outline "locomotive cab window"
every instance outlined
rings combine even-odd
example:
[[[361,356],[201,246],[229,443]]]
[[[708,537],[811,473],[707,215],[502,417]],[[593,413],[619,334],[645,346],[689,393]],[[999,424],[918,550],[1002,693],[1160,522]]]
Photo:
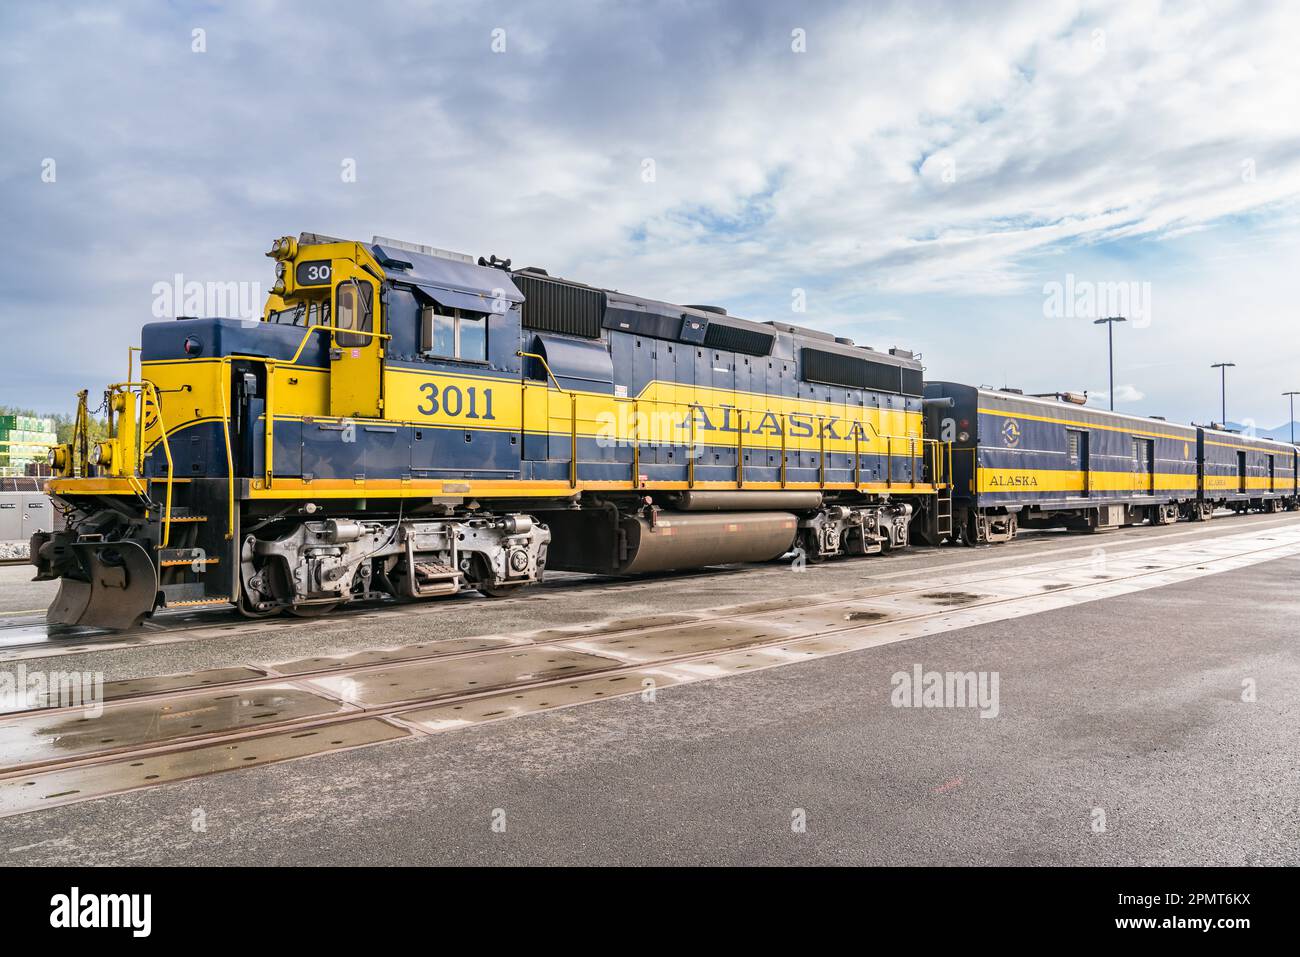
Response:
[[[425,356],[456,359],[475,362],[486,362],[487,314],[429,304],[421,309],[421,351]]]
[[[302,303],[287,304],[285,308],[280,310],[273,310],[268,314],[267,322],[273,324],[303,326],[308,308]]]
[[[373,337],[366,334],[372,331],[373,319],[373,287],[367,282],[359,282],[354,280],[339,285],[336,295],[336,324],[340,330],[336,335],[338,345],[345,348],[358,348],[368,345]]]

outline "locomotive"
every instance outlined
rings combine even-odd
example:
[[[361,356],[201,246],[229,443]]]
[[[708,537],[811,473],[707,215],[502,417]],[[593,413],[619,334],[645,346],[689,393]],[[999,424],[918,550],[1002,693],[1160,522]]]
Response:
[[[343,604],[385,597],[411,600],[475,591],[492,598],[513,594],[551,569],[623,575],[801,555],[808,561],[887,552],[921,541],[993,542],[1013,538],[1018,522],[1094,528],[1208,515],[1215,505],[1272,509],[1296,506],[1296,449],[1206,428],[1183,427],[950,383],[926,383],[918,357],[900,348],[879,351],[807,327],[741,319],[716,306],[671,304],[553,277],[548,272],[377,237],[366,243],[306,233],[273,243],[276,280],[259,321],[192,317],[147,324],[128,356],[128,376],[103,393],[111,438],[88,441],[89,393],[80,393],[74,441],[50,452],[56,478],[47,486],[65,525],[31,540],[36,579],[62,583],[47,616],[55,623],[127,629],[158,609],[234,605],[248,617],[324,615]],[[1125,434],[1134,444],[1126,480],[1115,479]]]

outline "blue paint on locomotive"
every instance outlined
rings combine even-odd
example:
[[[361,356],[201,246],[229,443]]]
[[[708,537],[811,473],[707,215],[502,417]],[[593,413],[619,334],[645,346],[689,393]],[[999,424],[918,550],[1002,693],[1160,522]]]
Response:
[[[521,296],[506,272],[463,264],[429,266],[420,255],[378,248],[392,274],[382,292],[386,321],[385,363],[392,369],[482,378],[486,383],[549,385],[545,369],[535,360],[519,358],[519,351],[542,354],[562,387],[587,393],[636,397],[654,382],[701,386],[727,392],[830,402],[851,418],[863,410],[921,411],[921,397],[807,382],[800,377],[800,346],[837,348],[821,337],[796,335],[779,327],[728,320],[772,336],[771,354],[758,357],[702,344],[711,313],[609,293],[601,339],[521,329]],[[349,441],[340,441],[338,421],[277,417],[274,439],[275,476],[319,479],[484,478],[508,480],[568,480],[572,443],[570,433],[530,434],[402,422],[361,422],[350,425]],[[242,354],[290,361],[304,339],[305,327],[226,319],[194,319],[146,324],[142,336],[144,361],[186,360],[185,341],[191,339],[203,359]],[[892,457],[874,447],[860,455],[857,475],[852,452],[829,452],[823,465],[819,450],[789,449],[785,480],[792,483],[910,482],[927,480],[922,457],[913,461],[897,449]],[[488,313],[487,358],[483,363],[433,357],[420,353],[420,310],[431,300],[481,309],[489,284],[501,310]],[[743,456],[745,482],[777,482],[782,472],[780,448],[748,447],[725,420],[696,432],[694,474],[696,482],[734,482],[739,454]],[[209,420],[180,429],[170,437],[176,476],[217,478],[227,474],[222,424]],[[633,461],[632,445],[580,436],[577,445],[579,481],[630,481]],[[648,481],[687,481],[693,452],[685,433],[680,442],[642,443],[638,471]],[[263,399],[247,399],[246,428],[231,435],[236,475],[255,476],[264,472]],[[324,370],[329,366],[328,337],[310,335],[296,364]],[[162,449],[154,449],[147,463],[148,475],[167,474]],[[811,438],[811,423],[791,421],[791,431]],[[918,364],[874,354],[879,361],[919,369]],[[399,268],[399,259],[415,263],[410,269]]]

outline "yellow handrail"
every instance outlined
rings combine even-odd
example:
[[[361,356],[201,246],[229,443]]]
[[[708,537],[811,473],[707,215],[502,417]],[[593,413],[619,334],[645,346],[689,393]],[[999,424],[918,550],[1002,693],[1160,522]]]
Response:
[[[569,390],[565,389],[554,375],[545,357],[539,354],[530,352],[518,351],[515,356],[523,358],[532,358],[538,360],[542,365],[547,375],[557,390],[564,394],[571,395],[576,394]]]
[[[167,431],[163,417],[160,397],[156,385],[148,380],[144,380],[144,387],[141,391],[142,398],[141,415],[141,437],[144,430],[144,400],[146,388],[156,411],[158,425],[167,463],[167,478],[163,535],[161,548],[169,547],[174,478],[174,464],[167,436]],[[141,442],[141,456],[143,457],[143,442]]]
[[[542,365],[547,375],[558,391],[570,397],[570,438],[571,450],[569,483],[571,488],[576,488],[578,480],[577,459],[577,395],[575,391],[565,389],[554,375],[545,357],[537,353],[518,351],[515,356],[522,358],[530,358],[538,360]],[[547,430],[549,433],[549,404],[547,410]],[[638,483],[634,478],[634,484]]]
[[[233,519],[235,512],[235,481],[230,434],[230,417],[228,397],[232,385],[231,374],[232,367],[229,356],[222,363],[223,372],[220,390],[224,439],[228,476],[228,507],[226,540],[233,539]]]
[[[345,328],[332,325],[318,324],[307,328],[293,357],[289,360],[292,364],[297,362],[305,348],[308,340],[312,334],[319,331],[340,332],[386,340],[391,339],[391,335],[369,330],[358,330]],[[226,358],[266,358],[262,357],[230,356]]]

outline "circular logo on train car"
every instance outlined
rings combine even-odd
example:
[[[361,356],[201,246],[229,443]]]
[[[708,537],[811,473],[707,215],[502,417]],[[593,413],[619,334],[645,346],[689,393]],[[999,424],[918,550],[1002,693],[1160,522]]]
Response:
[[[1009,447],[1015,447],[1019,442],[1021,435],[1021,428],[1018,422],[1013,419],[1006,419],[1003,424],[1001,431],[1005,444]]]

